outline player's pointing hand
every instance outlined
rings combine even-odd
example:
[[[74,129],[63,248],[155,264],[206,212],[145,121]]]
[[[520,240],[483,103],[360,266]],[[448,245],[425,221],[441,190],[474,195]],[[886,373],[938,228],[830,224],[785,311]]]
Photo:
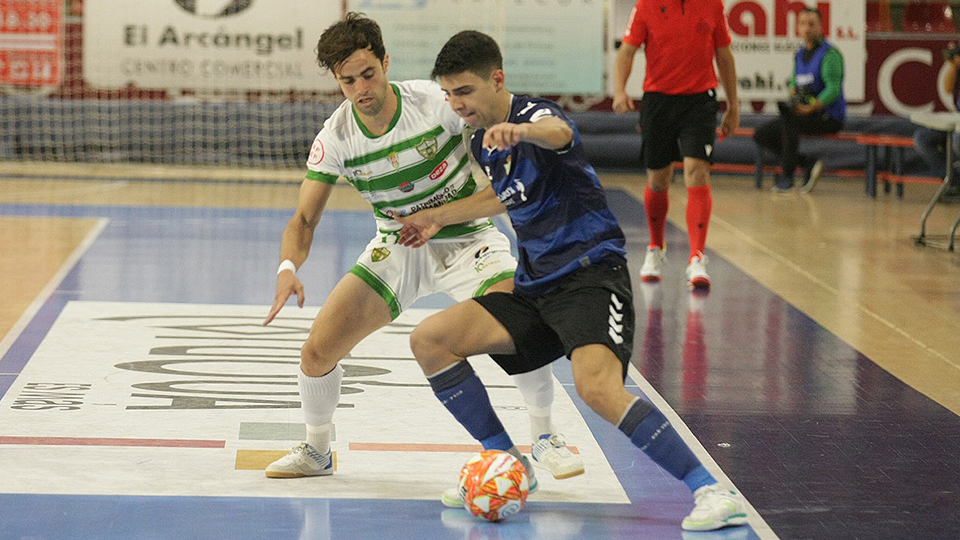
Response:
[[[299,307],[303,307],[305,298],[303,285],[293,271],[286,270],[279,273],[277,277],[277,288],[274,303],[269,313],[262,324],[266,326],[273,320],[282,308],[290,296],[296,294]]]

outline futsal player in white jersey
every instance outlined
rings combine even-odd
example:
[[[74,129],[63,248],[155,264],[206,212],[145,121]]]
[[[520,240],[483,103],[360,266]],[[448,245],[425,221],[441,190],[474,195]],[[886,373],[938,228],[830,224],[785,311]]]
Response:
[[[430,81],[389,82],[386,73],[389,63],[377,22],[352,12],[323,32],[317,47],[318,64],[334,74],[346,99],[324,124],[316,138],[307,162],[308,172],[300,192],[297,210],[283,233],[275,301],[264,323],[269,324],[293,294],[302,308],[304,290],[295,273],[308,256],[316,226],[339,176],[350,182],[373,207],[378,231],[352,269],[342,278],[324,302],[301,352],[299,387],[308,439],[265,469],[268,478],[288,478],[333,474],[330,441],[333,414],[339,402],[343,368],[338,364],[363,338],[392,321],[419,297],[440,291],[459,301],[496,291],[511,292],[516,265],[507,238],[486,218],[446,227],[421,250],[397,244],[400,224],[390,218],[466,197],[479,190],[473,179],[461,135],[464,123],[449,107],[440,88]],[[534,459],[559,479],[583,473],[583,461],[569,450],[551,422],[550,411],[553,399],[553,378],[550,366],[513,378],[527,404],[530,417]],[[536,479],[530,469],[532,486]]]

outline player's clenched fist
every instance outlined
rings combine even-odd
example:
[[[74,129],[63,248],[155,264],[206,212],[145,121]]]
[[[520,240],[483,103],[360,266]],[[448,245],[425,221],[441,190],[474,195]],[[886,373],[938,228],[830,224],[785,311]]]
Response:
[[[494,147],[500,150],[505,150],[519,144],[527,134],[530,124],[526,123],[522,124],[517,124],[504,122],[493,126],[487,129],[484,135],[483,142],[483,147],[488,148]]]

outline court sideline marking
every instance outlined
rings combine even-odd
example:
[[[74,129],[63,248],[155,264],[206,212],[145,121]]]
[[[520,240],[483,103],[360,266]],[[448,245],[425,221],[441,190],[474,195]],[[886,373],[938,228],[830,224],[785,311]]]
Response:
[[[109,223],[109,218],[100,218],[59,269],[26,309],[0,342],[0,360],[4,357],[34,317],[53,294],[72,269],[98,238]],[[0,375],[19,375],[16,373],[0,373]]]
[[[738,227],[714,214],[711,218],[711,222],[721,226],[734,236],[758,251],[773,259],[837,298],[843,297],[841,291],[822,280],[789,259],[764,245]],[[866,307],[859,300],[849,300],[850,304],[871,319],[902,336],[922,350],[927,352],[952,368],[960,371],[960,365],[952,360],[944,354],[932,348],[896,324]],[[800,312],[809,317],[845,343],[859,351],[861,350],[830,327],[823,325],[818,317],[812,316],[807,310],[801,309],[791,302]],[[768,286],[748,269],[736,263],[731,258],[719,253],[728,261],[763,286]],[[670,223],[682,231],[686,232],[686,224],[680,220],[670,219]],[[620,188],[635,198],[639,196],[631,190]],[[687,198],[679,193],[676,197],[686,203]],[[779,292],[777,296],[784,297]],[[916,389],[916,385],[909,385]],[[878,364],[886,370],[885,366]]]
[[[837,298],[843,297],[841,291],[815,276],[792,261],[758,242],[751,236],[723,219],[713,216],[711,220],[720,224],[737,237],[754,248],[777,261]],[[929,346],[899,326],[866,307],[857,300],[844,298],[865,315],[900,335],[921,349],[927,352],[955,369],[960,370],[960,364],[953,362],[950,358]],[[818,320],[810,315],[804,310],[799,310],[812,319],[820,324]],[[851,345],[854,349],[858,349],[837,334],[830,330],[830,332]]]
[[[674,409],[642,375],[631,361],[628,365],[628,373],[643,393],[669,421],[674,427],[683,440],[700,461],[721,484],[736,489],[735,485],[720,467]],[[761,540],[781,540],[749,501],[744,497],[748,515],[748,524]]]

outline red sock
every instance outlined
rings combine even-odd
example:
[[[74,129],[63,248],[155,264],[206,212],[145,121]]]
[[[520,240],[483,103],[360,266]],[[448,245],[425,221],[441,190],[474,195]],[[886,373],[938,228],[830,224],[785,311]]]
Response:
[[[654,192],[647,184],[644,194],[644,204],[648,225],[650,232],[650,246],[655,246],[662,249],[664,246],[664,235],[666,219],[669,205],[668,198],[668,191]]]
[[[705,250],[705,244],[712,208],[712,198],[710,185],[687,188],[688,198],[686,214],[690,247],[690,258],[696,257]]]

